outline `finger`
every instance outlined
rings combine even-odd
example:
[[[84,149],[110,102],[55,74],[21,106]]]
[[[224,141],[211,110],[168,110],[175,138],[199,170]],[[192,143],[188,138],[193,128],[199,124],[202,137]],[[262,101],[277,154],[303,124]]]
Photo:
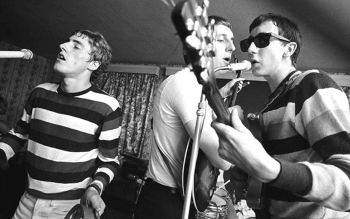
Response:
[[[96,211],[96,213],[97,211],[100,217],[104,212],[105,206],[105,204],[104,203],[101,203],[98,209],[99,209],[98,211],[95,207]]]
[[[99,201],[92,206],[96,211],[100,211],[102,208],[102,203]]]
[[[250,82],[248,81],[244,81],[242,87],[246,87],[246,86],[250,85]]]
[[[236,78],[231,80],[229,83],[233,84],[232,85],[236,83],[236,82],[240,82],[245,80],[245,78],[239,77],[241,78]]]
[[[216,119],[212,121],[211,126],[216,132],[219,137],[225,137],[225,133],[227,132],[227,125],[224,124],[220,122]]]

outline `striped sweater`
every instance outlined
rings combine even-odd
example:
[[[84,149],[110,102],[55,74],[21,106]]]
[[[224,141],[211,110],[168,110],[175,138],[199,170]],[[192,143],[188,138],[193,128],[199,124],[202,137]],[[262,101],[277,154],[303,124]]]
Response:
[[[117,100],[94,86],[84,91],[77,93],[66,93],[61,90],[59,84],[47,83],[38,86],[32,91],[25,105],[23,116],[18,122],[16,127],[0,140],[0,164],[12,157],[27,141],[26,166],[28,177],[27,192],[35,197],[45,199],[55,199],[68,200],[81,198],[87,186],[93,181],[97,181],[104,188],[113,178],[119,163],[117,159],[118,151],[118,145],[121,127],[121,110]]]
[[[263,144],[268,153],[281,163],[281,171],[277,179],[267,185],[267,195],[269,199],[269,211],[272,218],[350,218],[350,213],[342,212],[350,209],[350,128],[349,105],[346,96],[341,89],[327,74],[312,70],[302,73],[294,82],[288,92],[274,100],[263,113],[263,133],[265,133]],[[293,75],[291,73],[285,80],[281,82],[280,87]]]

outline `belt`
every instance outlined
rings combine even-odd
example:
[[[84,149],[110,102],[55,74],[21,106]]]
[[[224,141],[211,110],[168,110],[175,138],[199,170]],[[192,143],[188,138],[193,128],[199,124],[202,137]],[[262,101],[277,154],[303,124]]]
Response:
[[[161,184],[156,182],[152,179],[151,178],[147,178],[146,180],[146,184],[147,184],[155,188],[156,189],[160,189],[165,190],[173,194],[180,194],[179,189],[177,188],[165,186]]]

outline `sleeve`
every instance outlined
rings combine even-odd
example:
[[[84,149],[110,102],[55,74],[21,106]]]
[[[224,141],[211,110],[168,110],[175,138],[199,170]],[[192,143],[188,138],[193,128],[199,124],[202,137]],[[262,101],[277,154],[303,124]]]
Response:
[[[191,120],[196,118],[196,113],[198,109],[198,105],[201,99],[201,95],[202,87],[196,80],[194,73],[190,72],[187,78],[176,76],[176,81],[172,84],[173,88],[171,89],[175,92],[171,96],[172,101],[172,106],[181,119],[183,124],[185,124]]]
[[[25,146],[26,141],[27,143],[29,131],[31,118],[32,106],[32,102],[34,98],[35,94],[35,90],[32,91],[30,95],[26,103],[25,102],[24,110],[23,114],[21,118],[17,123],[15,127],[15,128],[10,129],[8,133],[7,133],[1,138],[0,143],[0,164],[4,163],[5,162],[15,155],[15,153]]]
[[[121,108],[117,102],[116,106],[112,112],[105,116],[103,123],[101,126],[101,132],[99,136],[98,143],[99,150],[98,161],[98,167],[94,176],[92,183],[98,184],[102,191],[113,179],[119,165],[118,154],[118,147],[120,136],[121,131],[122,113]]]
[[[319,159],[311,161],[295,163],[280,161],[281,165],[281,171],[278,177],[271,185],[291,191],[313,202],[325,207],[340,211],[350,210],[350,182],[349,178],[350,174],[350,128],[349,105],[346,96],[341,89],[329,76],[319,73],[313,73],[304,77],[298,86],[296,94],[295,109],[296,116],[295,126],[298,133],[304,137],[310,144]],[[307,156],[314,156],[312,153]]]

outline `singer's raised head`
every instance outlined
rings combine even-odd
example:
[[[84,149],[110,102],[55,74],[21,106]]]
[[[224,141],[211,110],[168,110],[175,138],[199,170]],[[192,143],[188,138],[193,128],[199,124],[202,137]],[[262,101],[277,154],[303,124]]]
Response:
[[[111,48],[102,34],[98,32],[94,32],[89,30],[76,30],[72,35],[82,36],[83,37],[88,37],[91,48],[90,59],[89,61],[96,61],[100,63],[100,64],[99,68],[93,73],[102,72],[106,69],[110,62],[112,58],[112,50]]]

